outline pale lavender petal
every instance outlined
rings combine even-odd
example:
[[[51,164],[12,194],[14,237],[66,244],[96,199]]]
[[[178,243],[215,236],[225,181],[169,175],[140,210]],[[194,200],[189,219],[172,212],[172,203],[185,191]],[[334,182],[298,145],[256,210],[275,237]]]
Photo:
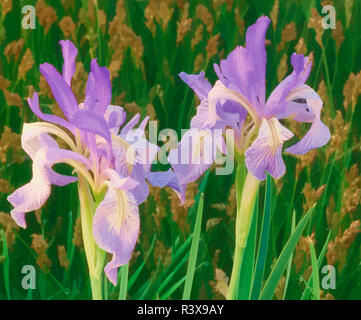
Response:
[[[248,111],[247,110],[251,113],[253,117],[257,117],[258,111],[254,107],[245,97],[240,95],[237,91],[226,88],[221,81],[217,81],[212,89],[209,93],[208,100],[209,105],[209,109],[207,114],[207,118],[203,120],[203,124],[211,128],[221,127],[225,125],[233,127],[237,127],[236,123],[243,123]],[[234,118],[234,114],[239,115]],[[216,125],[221,124],[223,125]]]
[[[123,135],[125,135],[131,130],[132,130],[139,121],[140,119],[140,115],[138,112],[122,129],[120,133]]]
[[[265,38],[268,27],[271,21],[268,17],[264,16],[258,18],[255,24],[254,24],[247,29],[246,36],[246,46],[247,54],[251,56],[254,63],[253,65],[255,69],[252,73],[253,77],[249,79],[250,83],[250,88],[253,93],[254,97],[251,101],[255,104],[259,104],[261,108],[265,102],[265,87],[266,65],[266,59]]]
[[[139,218],[139,210],[135,200],[131,193],[125,190],[119,189],[110,186],[103,201],[97,207],[93,220],[93,235],[96,242],[100,248],[113,255],[112,259],[106,266],[104,270],[109,280],[115,285],[117,284],[117,275],[119,267],[129,262],[138,237],[140,221]]]
[[[312,122],[320,118],[321,111],[323,104],[323,102],[319,95],[310,87],[304,84],[299,86],[292,89],[288,95],[286,99],[288,103],[286,108],[284,112],[284,119],[289,117],[299,122]]]
[[[59,42],[62,48],[62,52],[64,61],[63,66],[63,78],[70,88],[71,86],[71,81],[76,69],[75,60],[78,53],[78,51],[74,44],[69,40],[62,40]]]
[[[102,117],[92,112],[84,110],[78,110],[74,115],[70,121],[78,128],[98,135],[104,137],[110,144],[111,140],[111,133],[108,127],[106,120]]]
[[[48,128],[41,126],[41,123],[24,123],[21,138],[21,145],[25,152],[29,155],[32,160],[34,160],[36,153],[41,149],[46,147],[55,148],[59,148],[58,144],[55,139],[51,137],[48,133]]]
[[[108,105],[107,109],[104,115],[105,118],[108,123],[109,128],[116,128],[117,126],[118,130],[120,127],[124,122],[126,118],[126,113],[122,107],[113,105]]]
[[[270,116],[274,116],[278,118],[283,118],[289,116],[284,114],[287,113],[287,98],[291,91],[295,88],[300,86],[304,84],[308,78],[311,70],[312,64],[311,60],[307,56],[306,58],[301,54],[293,53],[291,57],[291,62],[294,69],[292,73],[279,83],[277,87],[273,90],[267,101],[265,108],[265,115],[269,117]]]
[[[184,72],[179,73],[179,77],[191,88],[192,88],[197,95],[201,101],[207,99],[208,95],[208,92],[211,90],[212,86],[207,79],[206,80],[204,76],[205,74],[203,71],[198,74],[188,74]]]
[[[147,124],[148,124],[148,122],[150,118],[149,116],[146,116],[142,121],[138,127],[137,129],[143,131],[143,133],[145,129]]]
[[[128,143],[130,149],[128,152],[132,149],[136,157],[136,161],[143,165],[145,176],[150,170],[151,165],[157,154],[159,150],[158,146],[150,143],[145,137],[144,129],[144,125],[141,125],[145,122],[143,120],[142,123],[137,129],[129,131],[126,135],[118,135],[122,138]]]
[[[48,198],[51,191],[51,183],[61,186],[74,182],[77,178],[61,175],[53,171],[51,168],[54,164],[66,161],[68,159],[74,160],[86,163],[88,160],[81,155],[74,152],[57,148],[49,148],[45,147],[38,150],[34,156],[32,169],[33,175],[31,181],[13,192],[7,199],[14,207],[11,213],[16,222],[22,227],[26,227],[25,213],[33,211],[41,208]]]
[[[311,127],[304,137],[297,143],[289,148],[285,149],[285,151],[290,153],[300,155],[304,154],[313,149],[321,147],[328,143],[331,137],[330,130],[321,120],[317,120],[312,123]]]
[[[174,149],[169,152],[168,161],[171,165],[175,173],[179,178],[181,184],[187,184],[195,181],[212,165],[215,159],[217,146],[218,144],[214,139],[213,130],[202,130],[192,129],[183,135],[181,142],[179,144],[177,149]]]
[[[130,173],[130,177],[134,180],[138,182],[138,183],[131,191],[131,192],[134,196],[138,205],[144,202],[147,198],[149,194],[149,188],[147,183],[145,179],[146,175],[144,171],[144,167],[138,162],[132,166],[132,169]]]
[[[120,174],[113,169],[108,168],[103,171],[104,173],[109,179],[113,187],[119,189],[130,190],[135,188],[139,183],[135,180],[128,177],[125,178],[119,175]]]
[[[285,165],[282,158],[282,149],[283,143],[293,137],[293,133],[279,123],[278,119],[272,118],[268,120],[263,118],[258,136],[251,146],[246,150],[245,154],[246,158],[245,161],[247,169],[259,180],[264,180],[266,176],[265,172],[267,172],[276,179],[280,178],[285,172]]]
[[[266,60],[265,37],[270,21],[268,17],[262,16],[253,25],[248,28],[246,35],[246,48],[238,46],[228,55],[226,59],[221,61],[219,66],[215,64],[214,67],[216,74],[224,86],[232,90],[236,91],[249,100],[258,115],[262,114],[265,98],[265,80]]]
[[[67,129],[73,133],[74,133],[74,126],[69,123],[69,122],[62,118],[54,115],[48,114],[43,113],[40,109],[39,104],[39,98],[37,92],[34,92],[33,97],[32,99],[28,97],[28,103],[31,109],[36,116],[43,120],[48,122],[57,124]]]
[[[50,184],[60,186],[64,186],[74,182],[78,180],[78,178],[73,176],[68,176],[60,174],[48,167],[44,167],[44,168],[47,172],[47,176],[48,174]]]
[[[147,179],[150,184],[158,187],[163,188],[167,186],[173,189],[177,194],[180,199],[182,205],[185,201],[185,193],[187,184],[181,184],[179,179],[171,168],[167,171],[163,172],[150,172]]]
[[[312,149],[321,147],[327,143],[330,140],[331,136],[329,129],[320,119],[321,111],[323,104],[322,100],[316,92],[310,87],[306,85],[302,85],[292,90],[287,99],[293,101],[306,101],[305,105],[306,105],[305,109],[299,108],[294,113],[294,118],[296,121],[307,122],[312,122],[311,127],[307,133],[299,142],[285,150],[286,151],[293,154],[304,154]]]
[[[55,68],[51,64],[45,63],[40,65],[40,71],[46,80],[50,87],[54,97],[58,103],[64,114],[68,119],[71,119],[73,115],[76,111],[78,109],[78,105],[76,100],[69,85],[65,82],[63,78]]]
[[[33,163],[33,176],[30,182],[19,188],[6,198],[12,204],[14,208],[11,212],[11,214],[17,224],[23,228],[27,228],[26,227],[25,213],[33,211],[38,209],[43,206],[50,194],[51,190],[49,179],[47,171],[43,170],[44,165],[42,157],[44,157],[44,153],[40,151],[36,154]]]
[[[103,116],[111,100],[111,91],[110,72],[104,67],[100,67],[95,58],[91,62],[91,71],[89,74],[86,89],[86,94],[84,104],[85,109],[93,112],[101,116]]]

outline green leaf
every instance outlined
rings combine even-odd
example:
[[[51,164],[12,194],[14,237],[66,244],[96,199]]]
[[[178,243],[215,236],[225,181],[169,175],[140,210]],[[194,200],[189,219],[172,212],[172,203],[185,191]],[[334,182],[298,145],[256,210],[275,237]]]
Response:
[[[128,285],[128,276],[129,264],[128,264],[121,266],[121,279],[119,295],[119,300],[126,300],[127,291]]]
[[[263,280],[266,260],[267,254],[269,237],[270,227],[271,214],[272,202],[272,181],[270,175],[267,174],[265,194],[264,212],[263,216],[259,246],[256,263],[255,272],[253,280],[252,288],[251,299],[258,299],[260,293]]]
[[[285,285],[284,290],[283,296],[283,300],[285,300],[285,298],[287,290],[290,277],[291,268],[292,264],[293,253],[292,253],[289,259],[287,268]],[[296,227],[296,213],[294,209],[292,217],[291,232],[291,236],[294,232]]]
[[[183,300],[189,300],[191,292],[196,264],[198,253],[199,243],[201,230],[204,199],[204,193],[201,193],[198,208],[194,229],[192,242],[188,264],[188,268],[187,269],[185,285],[183,295]]]
[[[154,235],[150,249],[149,249],[145,258],[142,263],[134,273],[133,273],[128,282],[128,291],[132,287],[143,269],[150,255],[153,250],[155,245],[156,235]]]
[[[236,297],[237,300],[242,300],[249,299],[250,297],[253,272],[254,272],[255,258],[256,245],[257,235],[257,228],[258,206],[258,196],[257,196],[254,208],[250,230],[247,241],[247,244],[245,249],[244,256],[240,270],[239,280],[238,287],[238,291]]]
[[[312,267],[313,288],[313,293],[314,299],[319,300],[320,300],[320,287],[319,280],[318,267],[317,258],[314,246],[312,242],[313,241],[309,241],[310,250]]]
[[[171,286],[171,288],[166,291],[160,298],[160,300],[164,300],[168,298],[177,288],[181,286],[184,281],[186,280],[187,276],[185,276]],[[205,262],[204,262],[196,268],[195,269],[195,270],[200,268],[201,267],[207,263]]]
[[[308,211],[301,220],[297,226],[294,233],[290,237],[283,249],[274,266],[267,280],[259,298],[261,300],[268,300],[272,299],[273,294],[276,287],[285,269],[291,255],[302,233],[314,210],[315,206],[314,206],[308,210]]]
[[[7,242],[4,230],[1,230],[3,246],[2,250],[3,252],[4,259],[5,259],[3,263],[4,265],[4,279],[5,289],[8,300],[11,300],[10,291],[10,285],[9,281],[10,273],[9,259]]]
[[[321,264],[324,258],[331,235],[331,231],[330,231],[322,249],[317,261],[318,269],[322,268],[321,267]],[[310,289],[309,289],[312,285],[313,278],[311,277],[308,282],[304,291],[301,297],[301,300],[307,300],[309,297],[311,293]]]

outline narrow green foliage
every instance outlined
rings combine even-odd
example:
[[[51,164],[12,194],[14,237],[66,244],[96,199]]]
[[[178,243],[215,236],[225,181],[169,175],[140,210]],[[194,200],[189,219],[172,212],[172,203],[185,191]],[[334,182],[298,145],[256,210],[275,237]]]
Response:
[[[265,196],[264,209],[261,229],[259,245],[256,263],[255,272],[252,285],[251,299],[257,299],[260,293],[261,287],[263,280],[265,269],[269,238],[270,226],[271,219],[272,197],[272,183],[271,176],[267,175],[266,183]]]
[[[313,298],[316,300],[320,300],[320,290],[319,275],[317,259],[315,249],[313,244],[312,241],[309,241],[310,250],[312,267],[312,275],[313,281],[312,285],[313,289]]]
[[[276,287],[286,267],[290,257],[303,231],[313,212],[315,207],[313,206],[303,217],[297,226],[294,232],[290,237],[273,267],[269,276],[261,293],[259,298],[262,300],[268,300],[272,299],[273,294]]]
[[[197,213],[196,220],[193,233],[192,242],[188,264],[184,289],[183,296],[183,300],[189,300],[190,298],[192,287],[196,265],[200,238],[202,221],[203,210],[204,198],[204,194],[202,193],[199,201]]]

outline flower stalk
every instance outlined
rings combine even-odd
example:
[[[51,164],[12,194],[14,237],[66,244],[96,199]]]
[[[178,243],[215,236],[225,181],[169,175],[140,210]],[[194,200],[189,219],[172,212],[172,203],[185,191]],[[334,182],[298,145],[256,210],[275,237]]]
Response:
[[[237,212],[236,220],[235,237],[235,247],[234,260],[227,299],[232,300],[236,298],[238,288],[239,278],[243,260],[244,252],[247,245],[247,241],[250,229],[257,195],[259,189],[260,181],[253,176],[249,171],[245,177],[246,170],[240,161],[237,166],[236,177]]]
[[[81,219],[82,233],[86,257],[88,265],[91,284],[92,296],[93,300],[103,300],[102,284],[103,286],[102,278],[102,274],[105,261],[105,252],[99,248],[94,239],[92,229],[93,216],[97,206],[96,202],[94,202],[92,194],[86,181],[82,176],[79,176],[78,186],[78,190],[80,203]]]

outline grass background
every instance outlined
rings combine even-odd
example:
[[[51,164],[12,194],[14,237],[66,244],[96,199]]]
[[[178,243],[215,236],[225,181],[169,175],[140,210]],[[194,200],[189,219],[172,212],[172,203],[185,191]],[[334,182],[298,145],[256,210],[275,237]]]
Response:
[[[40,76],[39,65],[45,62],[52,63],[61,71],[62,59],[59,40],[69,38],[75,43],[79,51],[76,77],[73,81],[73,89],[80,103],[91,58],[97,57],[100,64],[111,68],[113,103],[123,105],[131,117],[137,110],[158,120],[159,129],[170,128],[180,130],[188,127],[197,105],[196,95],[176,76],[182,71],[193,73],[204,70],[212,84],[216,79],[212,65],[219,62],[237,45],[244,45],[245,29],[263,14],[273,18],[267,34],[267,91],[268,95],[283,76],[291,72],[290,57],[295,50],[312,56],[313,68],[308,82],[324,99],[323,119],[332,131],[332,140],[328,145],[310,155],[298,158],[284,155],[287,173],[280,181],[271,181],[270,226],[266,258],[265,280],[291,233],[293,216],[297,222],[315,201],[316,208],[294,252],[288,268],[279,281],[273,299],[300,299],[312,274],[313,248],[318,257],[330,233],[330,240],[320,266],[330,264],[336,267],[336,288],[321,291],[321,299],[361,299],[360,232],[361,183],[358,168],[360,161],[360,107],[357,99],[360,92],[361,46],[359,23],[361,16],[361,1],[337,1],[231,1],[165,1],[159,6],[156,1],[98,1],[97,7],[93,1],[2,1],[0,19],[0,161],[0,299],[89,299],[91,295],[84,250],[79,242],[77,191],[76,185],[52,188],[52,195],[41,210],[27,215],[28,229],[20,230],[9,220],[10,204],[5,200],[8,194],[31,179],[31,162],[21,150],[19,137],[23,123],[37,120],[27,105],[26,99],[34,90],[39,92],[43,111],[59,114],[59,110]],[[180,299],[182,295],[200,191],[205,193],[203,215],[195,274],[190,298],[195,299],[223,299],[232,267],[236,200],[234,184],[235,175],[217,177],[212,169],[188,188],[186,207],[181,207],[172,191],[153,188],[147,202],[140,207],[141,233],[130,265],[127,299]],[[327,3],[336,7],[337,28],[333,31],[320,29],[321,9]],[[34,265],[37,271],[37,289],[24,291],[21,286],[23,265]],[[22,7],[29,4],[36,7],[36,29],[21,29]],[[259,246],[260,226],[264,214],[265,186],[263,182],[259,196],[255,247]],[[119,298],[119,288],[106,283],[106,299]],[[290,124],[297,134],[303,135],[307,128]],[[70,172],[67,167],[57,166],[60,171]]]

